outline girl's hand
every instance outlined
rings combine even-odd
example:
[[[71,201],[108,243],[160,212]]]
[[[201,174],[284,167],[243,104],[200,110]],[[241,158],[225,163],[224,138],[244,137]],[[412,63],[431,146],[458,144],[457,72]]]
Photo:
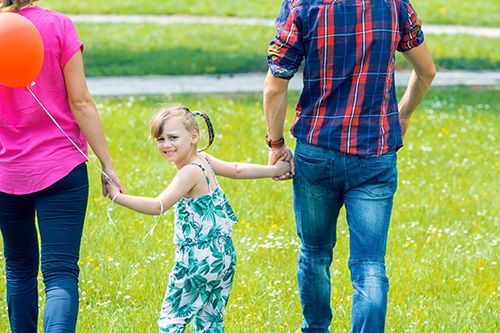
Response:
[[[294,176],[295,172],[294,167],[294,159],[292,151],[285,145],[280,148],[276,149],[272,148],[269,149],[268,160],[268,165],[275,165],[278,161],[283,160],[289,162],[290,166],[289,171],[272,178],[275,180],[286,180],[290,179]]]
[[[283,176],[287,174],[290,174],[291,172],[292,167],[290,161],[288,161],[288,156],[284,155],[274,164],[276,171],[275,177],[281,178]]]

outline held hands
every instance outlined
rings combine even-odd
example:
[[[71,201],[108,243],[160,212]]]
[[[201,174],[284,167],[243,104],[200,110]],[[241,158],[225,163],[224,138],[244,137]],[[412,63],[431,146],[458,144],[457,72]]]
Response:
[[[119,192],[124,193],[125,193],[125,189],[121,181],[116,174],[113,167],[104,167],[103,165],[103,171],[105,172],[107,176],[101,173],[101,177],[102,191],[103,196],[109,196],[110,194],[108,187],[108,185],[112,185],[117,188]],[[113,185],[113,183],[115,184],[117,185]]]
[[[110,199],[114,198],[118,193],[121,193],[120,188],[109,181],[108,180],[105,184],[105,188],[107,195]]]
[[[277,148],[270,148],[268,156],[268,165],[276,165],[279,171],[280,176],[274,177],[273,180],[287,180],[292,178],[295,174],[293,155],[292,151],[285,145],[281,146],[283,147]]]
[[[290,162],[286,160],[287,156],[286,155],[282,155],[278,161],[274,164],[274,166],[276,170],[276,175],[273,179],[279,178],[288,174],[289,175],[291,171],[291,166]]]

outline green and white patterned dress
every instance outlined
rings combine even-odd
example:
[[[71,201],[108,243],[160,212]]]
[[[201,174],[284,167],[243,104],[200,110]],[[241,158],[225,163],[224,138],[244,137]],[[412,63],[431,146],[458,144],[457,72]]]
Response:
[[[215,188],[211,189],[210,180],[205,170],[201,165],[193,163],[203,171],[211,193],[195,198],[183,198],[177,203],[175,211],[175,236],[174,241],[177,245],[175,261],[175,265],[170,275],[166,293],[158,322],[160,332],[177,333],[183,332],[188,323],[194,319],[195,332],[224,332],[224,319],[225,307],[229,297],[236,264],[236,255],[231,237],[232,226],[238,221],[224,193],[216,181]]]

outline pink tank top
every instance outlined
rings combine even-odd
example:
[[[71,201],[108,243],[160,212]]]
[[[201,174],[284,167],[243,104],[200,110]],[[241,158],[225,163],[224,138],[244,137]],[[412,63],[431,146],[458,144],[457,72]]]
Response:
[[[27,194],[41,190],[53,184],[68,174],[78,165],[87,160],[56,126],[27,90],[10,88],[0,85],[0,192],[15,194]],[[36,96],[76,144],[87,154],[87,142],[71,112],[64,81],[63,69],[67,61],[77,52],[83,49],[83,45],[79,38],[73,22],[67,17],[61,14],[34,6],[22,10],[18,13],[27,18],[39,29],[44,45],[44,61],[41,71],[35,81],[36,85],[31,88]]]

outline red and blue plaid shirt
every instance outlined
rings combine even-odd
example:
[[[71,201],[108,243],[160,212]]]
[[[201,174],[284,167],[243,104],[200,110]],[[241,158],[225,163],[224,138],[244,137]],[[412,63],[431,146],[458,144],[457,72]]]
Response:
[[[291,79],[305,58],[303,72],[303,90],[296,108],[296,117],[291,131],[296,138],[312,144],[346,153],[366,156],[379,155],[401,147],[402,143],[394,81],[395,51],[403,52],[421,44],[424,39],[416,13],[408,0],[285,0],[276,22],[278,32],[275,39],[271,41],[268,56],[270,71],[276,77]]]

